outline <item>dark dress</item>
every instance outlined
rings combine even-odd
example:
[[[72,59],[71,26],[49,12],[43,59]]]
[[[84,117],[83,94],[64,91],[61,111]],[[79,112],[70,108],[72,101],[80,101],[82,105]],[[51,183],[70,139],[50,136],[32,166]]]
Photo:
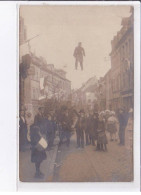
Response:
[[[47,158],[47,156],[45,150],[41,151],[38,151],[36,148],[36,146],[39,141],[41,137],[39,133],[40,132],[40,128],[37,126],[33,124],[34,125],[31,125],[30,129],[31,145],[31,162],[36,163],[40,163]]]
[[[98,121],[98,125],[97,134],[98,132],[97,143],[100,144],[107,144],[108,143],[107,138],[105,132],[105,125],[104,121]]]

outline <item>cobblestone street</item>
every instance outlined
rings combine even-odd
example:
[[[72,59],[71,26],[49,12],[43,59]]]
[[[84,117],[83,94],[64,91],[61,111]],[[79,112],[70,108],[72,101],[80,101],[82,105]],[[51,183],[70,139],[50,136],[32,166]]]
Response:
[[[130,153],[126,150],[124,146],[119,146],[117,142],[110,142],[109,140],[108,147],[108,152],[101,152],[95,151],[95,147],[90,145],[85,147],[83,151],[76,148],[76,138],[74,134],[71,138],[71,143],[69,149],[65,143],[59,149],[57,144],[52,151],[47,152],[47,160],[43,161],[41,168],[42,171],[45,175],[44,179],[34,179],[35,169],[34,164],[30,160],[30,151],[24,152],[20,154],[20,168],[21,172],[20,175],[21,181],[38,182],[128,182],[133,180],[132,169],[132,157]]]

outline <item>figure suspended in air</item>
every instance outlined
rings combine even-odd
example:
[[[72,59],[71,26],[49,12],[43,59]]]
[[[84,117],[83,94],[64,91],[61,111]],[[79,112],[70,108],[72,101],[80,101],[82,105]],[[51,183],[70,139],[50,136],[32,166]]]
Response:
[[[78,63],[80,63],[81,69],[82,71],[83,69],[83,56],[85,56],[85,51],[83,47],[80,45],[82,45],[81,42],[79,42],[77,47],[75,48],[73,56],[75,57],[75,68],[77,71]]]

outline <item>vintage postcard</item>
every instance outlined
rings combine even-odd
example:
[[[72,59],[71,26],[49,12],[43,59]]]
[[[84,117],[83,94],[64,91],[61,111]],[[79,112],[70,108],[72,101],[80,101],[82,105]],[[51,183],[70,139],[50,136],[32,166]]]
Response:
[[[22,182],[131,182],[134,180],[133,167],[134,166],[133,159],[134,91],[134,6],[122,5],[115,5],[21,5],[19,8],[19,114],[19,180]]]

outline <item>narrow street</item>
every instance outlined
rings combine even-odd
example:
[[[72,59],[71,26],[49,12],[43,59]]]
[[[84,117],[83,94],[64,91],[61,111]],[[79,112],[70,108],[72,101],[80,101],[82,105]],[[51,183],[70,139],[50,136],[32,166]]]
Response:
[[[70,148],[68,148],[65,143],[58,149],[58,145],[54,146],[54,150],[47,152],[47,160],[43,161],[41,166],[41,170],[45,175],[44,179],[34,179],[35,169],[34,164],[30,160],[30,151],[24,152],[20,154],[20,168],[21,172],[20,175],[21,181],[30,182],[71,182],[127,182],[132,181],[133,176],[132,175],[132,161],[130,153],[126,150],[124,146],[119,146],[117,142],[109,142],[107,146],[108,146],[108,152],[101,152],[95,151],[95,147],[90,145],[85,147],[84,150],[76,149],[76,138],[75,133],[71,138]],[[56,144],[58,141],[56,138]]]
[[[31,154],[30,145],[28,145],[25,151],[19,153],[19,173],[20,181],[25,182],[129,182],[133,181],[133,154],[132,154],[134,143],[134,72],[134,7],[130,5],[126,6],[77,6],[68,6],[63,7],[55,6],[51,9],[47,6],[42,6],[36,9],[33,5],[31,8],[24,7],[20,9],[19,22],[19,47],[20,49],[19,58],[19,145],[22,151],[29,140],[32,145],[37,147],[32,154],[32,158],[35,163],[31,163]],[[71,137],[69,148],[64,139],[69,137],[69,130],[78,132],[78,140],[82,137],[81,132],[87,130],[91,138],[96,138],[99,145],[107,143],[105,130],[108,138],[107,151],[96,151],[96,146],[89,145],[84,147],[84,149],[77,148],[76,137],[75,132]],[[119,141],[110,141],[110,139],[117,138],[119,132]],[[48,143],[48,147],[42,137],[46,137]],[[40,152],[38,146],[43,147]],[[64,141],[60,147],[59,142]],[[46,149],[47,159],[45,154],[44,149]],[[57,17],[52,17],[55,13]],[[109,137],[108,131],[112,135]]]

